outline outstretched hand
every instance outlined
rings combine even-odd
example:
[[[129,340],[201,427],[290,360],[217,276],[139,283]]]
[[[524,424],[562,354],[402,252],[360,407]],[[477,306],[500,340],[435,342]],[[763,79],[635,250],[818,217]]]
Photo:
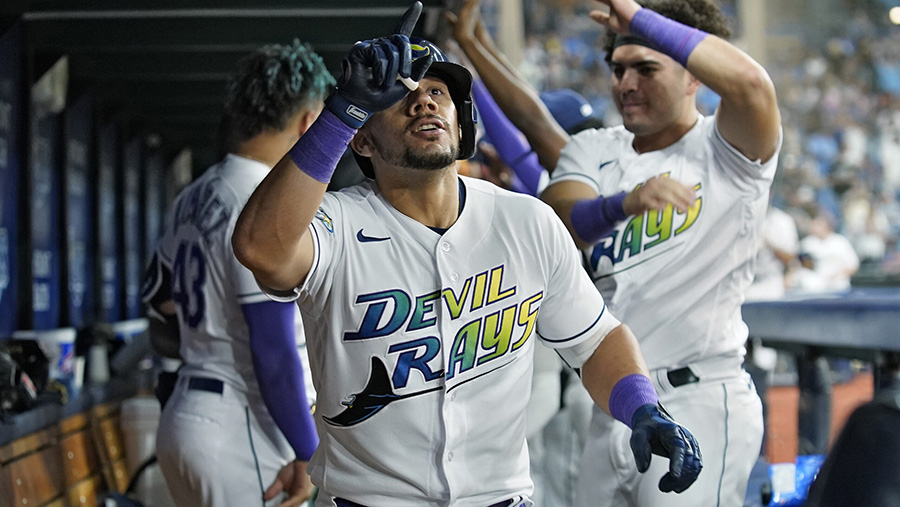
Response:
[[[386,109],[405,97],[409,90],[406,83],[416,83],[425,75],[433,60],[432,55],[428,54],[414,60],[409,38],[422,11],[422,3],[417,0],[405,13],[399,22],[395,33],[389,37],[384,37],[357,42],[342,63],[342,72],[338,82],[336,92],[328,99],[326,107],[351,127],[359,129],[372,113]]]
[[[283,492],[287,494],[288,498],[277,507],[298,507],[311,498],[313,491],[313,486],[307,471],[307,462],[296,460],[284,466],[279,472],[275,480],[264,493],[263,500],[267,501],[274,498]]]
[[[695,202],[696,194],[693,188],[665,175],[659,175],[652,178],[628,194],[623,203],[623,211],[629,216],[642,214],[650,210],[661,210],[671,203],[680,213],[685,213]]]
[[[606,6],[609,10],[592,10],[589,15],[593,20],[611,29],[620,34],[630,34],[629,26],[634,15],[642,7],[633,0],[596,0],[597,2]]]
[[[696,480],[702,468],[702,459],[699,446],[695,438],[688,429],[674,421],[660,405],[648,404],[639,408],[632,417],[632,433],[630,444],[636,463],[638,471],[642,473],[646,472],[650,465],[652,454],[669,458],[669,470],[660,480],[659,489],[664,492],[682,493]]]
[[[449,11],[445,14],[453,29],[453,35],[455,40],[460,43],[477,39],[478,30],[482,24],[480,13],[480,0],[464,0],[461,5],[458,11],[454,13]]]

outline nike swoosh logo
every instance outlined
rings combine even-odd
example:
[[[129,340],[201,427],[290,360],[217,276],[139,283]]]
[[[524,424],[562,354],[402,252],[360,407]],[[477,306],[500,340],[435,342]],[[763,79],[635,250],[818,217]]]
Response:
[[[617,162],[617,160],[610,160],[599,165],[598,170],[602,169],[604,167],[615,162]]]
[[[357,234],[358,241],[363,243],[368,242],[376,242],[385,241],[390,239],[390,237],[377,237],[367,236],[363,234],[363,229],[360,229]]]

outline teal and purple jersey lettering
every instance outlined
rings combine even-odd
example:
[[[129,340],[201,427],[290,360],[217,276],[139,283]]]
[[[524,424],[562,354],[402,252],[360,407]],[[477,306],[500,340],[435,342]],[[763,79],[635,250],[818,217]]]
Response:
[[[331,496],[351,498],[360,490],[367,492],[366,504],[398,506],[445,505],[480,507],[521,495],[530,495],[532,488],[525,437],[525,409],[531,390],[534,342],[539,338],[576,368],[586,361],[609,331],[618,326],[581,265],[578,252],[561,221],[549,207],[532,197],[505,191],[485,181],[463,178],[466,201],[457,222],[441,235],[390,206],[372,181],[327,195],[310,227],[316,250],[313,268],[302,286],[295,291],[303,315],[314,383],[318,395],[316,417],[321,439],[309,469],[314,481]]]
[[[661,211],[652,210],[639,216],[629,216],[596,244],[582,252],[587,268],[612,312],[630,327],[640,342],[649,368],[675,368],[714,356],[741,357],[748,332],[739,312],[744,292],[753,279],[752,266],[768,201],[768,193],[777,165],[778,153],[765,163],[749,160],[726,142],[716,130],[715,117],[700,117],[694,127],[672,146],[639,155],[632,147],[633,134],[621,127],[586,131],[574,136],[562,152],[551,182],[579,181],[605,196],[631,191],[657,175],[665,175],[695,188],[697,201],[683,214],[669,205]]]

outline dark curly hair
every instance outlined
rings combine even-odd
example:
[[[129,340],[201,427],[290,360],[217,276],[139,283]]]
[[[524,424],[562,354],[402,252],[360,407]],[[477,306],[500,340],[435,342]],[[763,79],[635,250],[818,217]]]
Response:
[[[728,24],[728,20],[721,11],[717,5],[710,0],[647,0],[638,2],[644,7],[648,8],[668,18],[717,36],[726,40],[731,37],[731,31]],[[603,48],[606,52],[605,58],[608,64],[611,60],[613,47],[616,35],[615,31],[607,29],[604,41]]]
[[[335,84],[334,78],[327,70],[321,57],[307,44],[295,39],[291,45],[274,44],[265,46],[244,57],[239,63],[236,75],[230,80],[225,105],[225,112],[219,126],[219,149],[224,152],[232,151],[241,143],[269,129],[281,130],[287,127],[287,122],[300,111],[325,98]]]

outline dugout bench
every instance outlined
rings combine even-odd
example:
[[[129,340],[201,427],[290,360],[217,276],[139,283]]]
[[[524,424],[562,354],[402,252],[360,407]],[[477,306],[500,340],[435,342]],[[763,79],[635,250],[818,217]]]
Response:
[[[134,367],[149,349],[146,318],[110,324],[108,331],[125,344],[109,361],[114,371],[122,373],[103,384],[85,384],[79,393],[64,404],[44,403],[24,412],[10,415],[6,421],[0,421],[0,507],[57,507],[96,506],[106,492],[124,493],[134,472],[128,469],[125,442],[120,424],[122,403],[138,394],[151,395],[148,377],[152,372]]]
[[[64,418],[56,424],[12,441],[0,448],[0,507],[57,507],[96,506],[99,496],[106,491],[125,492],[129,479],[125,464],[123,440],[119,425],[119,402],[98,404],[87,411]]]

